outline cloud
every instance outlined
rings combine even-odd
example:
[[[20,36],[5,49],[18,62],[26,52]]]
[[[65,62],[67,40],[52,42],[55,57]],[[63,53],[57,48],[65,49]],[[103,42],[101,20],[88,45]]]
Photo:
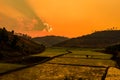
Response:
[[[43,24],[47,27],[44,29],[48,32],[51,32],[53,30],[51,26],[47,23],[45,23]]]
[[[45,29],[46,27],[42,21],[38,16],[27,2],[27,0],[1,0],[0,2],[2,2],[6,5],[12,8],[18,12],[24,15],[25,17],[18,16],[16,19],[17,23],[18,22],[17,26],[18,24],[18,27],[21,27],[21,29],[26,30],[36,30],[41,31]],[[18,15],[16,13],[13,14]],[[11,15],[10,13],[9,15]],[[6,12],[7,14],[7,11]]]
[[[14,19],[4,14],[0,13],[0,27],[5,27],[10,30],[12,30],[16,28],[17,23],[16,19]]]

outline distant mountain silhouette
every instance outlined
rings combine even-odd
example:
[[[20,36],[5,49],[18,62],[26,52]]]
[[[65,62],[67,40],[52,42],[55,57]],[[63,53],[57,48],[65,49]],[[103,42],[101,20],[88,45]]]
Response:
[[[26,56],[32,54],[39,53],[45,50],[45,46],[38,44],[32,41],[30,37],[26,35],[23,34],[19,35],[17,34],[13,31],[8,31],[4,28],[0,28],[0,59],[2,58],[15,57]]]
[[[90,48],[98,48],[96,47],[101,48],[108,46],[118,43],[120,43],[120,30],[105,30],[103,31],[97,31],[91,34],[85,35],[80,37],[74,38],[71,39],[57,44],[53,46],[62,47],[75,47]]]
[[[36,37],[32,39],[34,41],[40,44],[44,44],[45,46],[49,47],[53,45],[57,44],[64,41],[68,40],[70,38],[59,36],[46,36],[42,37]]]

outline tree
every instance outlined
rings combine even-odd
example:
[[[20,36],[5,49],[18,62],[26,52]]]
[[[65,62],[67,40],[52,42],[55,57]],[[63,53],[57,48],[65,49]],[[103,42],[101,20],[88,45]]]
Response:
[[[0,34],[2,42],[3,41],[8,41],[8,33],[5,27],[2,28],[4,29],[2,29]]]
[[[14,30],[12,30],[11,33],[14,34]]]
[[[11,43],[11,46],[14,48],[16,48],[16,45],[19,39],[17,35],[14,35],[14,37]]]

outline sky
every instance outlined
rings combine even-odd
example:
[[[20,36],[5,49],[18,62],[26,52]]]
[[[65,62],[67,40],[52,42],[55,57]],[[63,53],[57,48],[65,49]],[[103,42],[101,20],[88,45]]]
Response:
[[[49,35],[63,36],[68,37],[76,37],[84,35],[91,33],[95,31],[102,30],[110,29],[114,27],[117,29],[120,29],[120,0],[0,0],[0,27],[5,27],[9,30],[14,30],[17,32],[24,33],[29,35],[33,37]]]

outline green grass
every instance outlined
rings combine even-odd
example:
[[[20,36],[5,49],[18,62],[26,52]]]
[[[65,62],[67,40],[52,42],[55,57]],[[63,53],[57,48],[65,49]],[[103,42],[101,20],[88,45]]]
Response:
[[[56,63],[65,64],[72,64],[83,65],[98,66],[107,66],[105,67],[110,66],[115,66],[116,63],[114,61],[110,60],[112,56],[113,55],[107,54],[105,54],[100,52],[96,52],[90,49],[89,51],[87,48],[87,50],[76,48],[78,49],[72,49],[72,48],[68,50],[72,51],[72,53],[59,57],[52,60],[47,63],[54,63],[58,64]],[[89,58],[86,57],[86,55],[89,55]],[[59,54],[59,52],[61,50],[57,50]]]
[[[106,60],[92,59],[82,59],[76,58],[78,59],[74,58],[70,59],[72,58],[56,58],[48,62],[49,63],[64,64],[70,64],[79,65],[83,65],[96,66],[105,66],[106,67],[111,66],[115,66],[116,63],[114,61],[110,60]]]
[[[24,67],[25,65],[12,64],[4,63],[0,63],[0,73],[3,73],[9,71],[14,70],[18,68]]]
[[[106,54],[99,52],[97,52],[89,50],[85,51],[87,50],[71,50],[72,52],[72,54],[78,54],[91,55],[108,55],[110,54]]]
[[[66,48],[48,48],[45,52],[35,55],[32,56],[47,56],[52,57],[57,55],[66,53],[66,51],[67,49],[71,51],[72,51],[72,53],[59,57],[54,59],[48,62],[51,63],[55,63],[68,64],[72,64],[83,65],[98,66],[107,66],[105,67],[110,66],[115,66],[116,63],[114,61],[110,60],[112,56],[113,55],[107,54],[105,54],[100,52],[96,52],[92,49],[88,49],[84,50],[86,49],[76,48],[68,48],[70,49]],[[86,57],[86,55],[89,55],[89,58]]]
[[[65,49],[66,50],[65,48],[49,48],[45,50],[45,52],[39,54],[31,55],[34,56],[42,56],[51,57],[62,54],[66,53]]]
[[[103,56],[103,53],[98,52],[94,52],[93,54],[93,51],[97,49],[90,49],[78,48],[66,48],[57,47],[53,48],[47,48],[43,53],[39,53],[32,56],[48,56],[52,57],[60,54],[66,53],[66,50],[69,50],[73,52],[73,54],[86,54],[84,55],[88,54],[93,55],[91,54],[95,55],[99,55],[102,54]],[[98,48],[97,50],[99,50]]]
[[[82,78],[84,80],[101,80],[103,73],[104,75],[105,68],[98,68],[90,67],[74,66],[65,65],[49,64],[41,64],[43,65],[38,65],[30,68],[24,69],[20,71],[17,71],[13,73],[7,75],[1,76],[0,80],[65,80],[67,78],[68,80],[72,80],[72,79],[69,78],[73,78],[73,80],[80,80],[78,79]]]
[[[112,55],[110,54],[105,54],[100,52],[90,51],[77,51],[73,50],[71,54],[64,55],[63,57],[73,57],[82,58],[86,58],[86,55],[90,55],[91,58],[106,59],[111,59]]]

